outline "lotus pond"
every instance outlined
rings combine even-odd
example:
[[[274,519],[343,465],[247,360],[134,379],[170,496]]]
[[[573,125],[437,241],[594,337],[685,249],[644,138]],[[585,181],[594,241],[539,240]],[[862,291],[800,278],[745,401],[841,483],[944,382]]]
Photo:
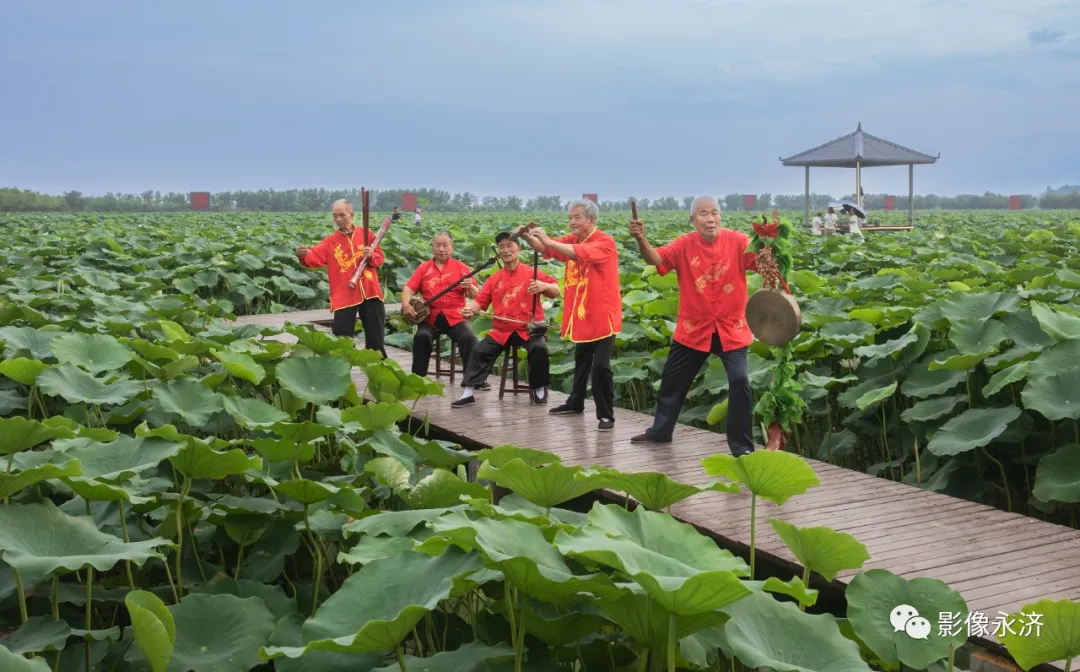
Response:
[[[913,233],[821,238],[795,234],[792,288],[804,310],[792,389],[806,402],[806,416],[785,453],[759,452],[738,461],[721,453],[703,460],[705,484],[678,484],[663,474],[563,466],[554,455],[510,445],[472,454],[404,423],[414,402],[443,388],[343,339],[309,327],[275,329],[230,323],[236,315],[325,307],[326,279],[296,265],[292,247],[317,241],[330,229],[329,216],[284,214],[6,215],[0,303],[0,669],[183,672],[389,670],[953,669],[967,633],[943,633],[937,615],[968,612],[962,597],[942,582],[868,570],[851,580],[844,617],[819,612],[814,583],[867,562],[866,546],[848,534],[769,521],[805,569],[797,576],[762,576],[753,552],[744,560],[665,513],[667,506],[705,490],[747,494],[782,504],[819,484],[805,456],[1072,525],[1080,493],[1080,254],[1080,222],[1063,213],[924,213]],[[603,215],[601,222],[622,244],[625,326],[614,360],[619,405],[650,412],[678,306],[674,280],[644,268],[625,233],[625,217]],[[405,222],[390,230],[381,277],[392,301],[439,229],[453,232],[458,257],[473,265],[491,255],[493,232],[522,222],[487,214],[429,216],[420,230]],[[1016,629],[999,637],[1022,667],[1076,657],[1080,647],[1080,603],[1042,600],[1020,610],[1043,615],[1039,632]],[[716,361],[697,379],[682,420],[723,432],[726,380]],[[926,640],[895,631],[884,605],[910,604],[931,621]],[[666,242],[686,229],[682,213],[650,214],[645,229],[653,242]],[[598,487],[626,493],[641,506],[574,505]],[[750,376],[757,395],[769,386],[771,350],[754,347]],[[552,338],[555,385],[570,385],[570,346]],[[389,344],[407,347],[411,338],[403,320],[391,317]],[[562,213],[534,214],[551,232],[564,230]],[[749,217],[735,213],[725,223],[749,231]],[[362,369],[369,384],[357,390],[352,367]]]

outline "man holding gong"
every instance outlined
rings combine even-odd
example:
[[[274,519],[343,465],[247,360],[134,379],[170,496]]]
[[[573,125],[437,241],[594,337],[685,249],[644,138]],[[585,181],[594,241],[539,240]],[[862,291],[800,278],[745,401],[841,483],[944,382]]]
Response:
[[[721,357],[729,383],[727,438],[732,455],[737,457],[754,451],[753,429],[753,403],[747,368],[747,351],[754,338],[747,324],[746,309],[748,298],[746,271],[757,270],[757,255],[746,250],[750,239],[745,233],[721,227],[721,213],[717,200],[703,195],[692,202],[690,220],[695,231],[683,235],[666,245],[654,249],[645,236],[643,222],[635,220],[629,224],[629,233],[636,241],[643,260],[657,267],[660,276],[676,270],[679,289],[679,310],[673,340],[662,376],[654,424],[643,434],[632,437],[631,442],[670,442],[680,411],[694,379],[711,353]]]
[[[417,314],[411,300],[418,294],[426,301],[439,294],[455,283],[454,287],[427,305],[428,316],[418,325],[413,341],[413,355],[412,372],[422,377],[428,376],[429,362],[437,334],[447,334],[460,351],[463,367],[467,365],[473,349],[477,343],[476,336],[460,311],[465,307],[465,300],[475,298],[479,292],[473,278],[467,277],[472,271],[466,264],[452,257],[453,249],[453,239],[449,232],[439,232],[432,241],[433,257],[419,265],[402,289],[401,297],[402,313],[410,320],[415,321]]]

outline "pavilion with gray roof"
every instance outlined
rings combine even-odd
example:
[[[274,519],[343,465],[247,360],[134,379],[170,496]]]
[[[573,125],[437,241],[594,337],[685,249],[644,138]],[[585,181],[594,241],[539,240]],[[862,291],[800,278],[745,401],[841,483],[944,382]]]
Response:
[[[861,169],[865,167],[894,166],[908,165],[909,171],[909,193],[908,226],[913,225],[913,169],[915,164],[935,164],[940,156],[934,157],[866,133],[861,129],[861,121],[854,132],[787,158],[780,158],[784,166],[805,166],[805,224],[809,224],[810,167],[854,168],[856,172],[856,202],[862,207]]]

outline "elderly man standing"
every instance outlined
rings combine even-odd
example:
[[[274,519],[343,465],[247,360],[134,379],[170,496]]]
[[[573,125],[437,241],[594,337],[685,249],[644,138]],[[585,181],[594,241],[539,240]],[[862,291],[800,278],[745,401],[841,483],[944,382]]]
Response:
[[[750,238],[744,233],[721,227],[721,213],[717,201],[710,197],[699,197],[692,202],[690,221],[695,230],[655,250],[646,238],[642,221],[631,221],[629,229],[645,262],[656,266],[660,275],[676,270],[679,288],[679,311],[672,343],[662,376],[654,424],[643,434],[632,437],[631,442],[670,442],[680,411],[694,379],[711,353],[720,357],[727,373],[729,388],[727,439],[732,454],[737,457],[754,451],[752,398],[747,369],[747,351],[754,338],[746,323],[745,307],[748,299],[746,272],[757,269],[757,255],[746,251]]]
[[[469,300],[461,314],[467,319],[490,306],[494,315],[491,329],[473,350],[465,369],[463,395],[451,404],[452,409],[475,404],[473,391],[483,385],[502,349],[508,344],[525,347],[527,355],[528,373],[531,400],[537,404],[546,404],[546,389],[549,383],[549,356],[544,334],[531,335],[526,327],[530,321],[543,322],[544,314],[540,301],[533,298],[539,295],[554,299],[561,292],[556,280],[545,272],[538,270],[534,281],[532,268],[519,263],[520,246],[509,232],[501,232],[495,236],[498,255],[504,266],[488,278],[475,299]]]
[[[330,309],[333,314],[332,333],[336,336],[354,336],[358,316],[362,324],[366,348],[381,352],[384,358],[385,310],[383,296],[376,269],[384,263],[385,256],[380,246],[371,250],[370,243],[374,242],[375,234],[369,230],[367,240],[363,240],[363,230],[353,225],[354,211],[351,201],[340,199],[333,203],[332,214],[337,229],[312,248],[296,247],[295,253],[300,263],[309,268],[327,267],[330,297]],[[360,260],[371,251],[370,260],[356,288],[350,290],[348,283]]]
[[[575,200],[570,205],[568,214],[570,234],[552,240],[541,228],[521,236],[531,247],[544,255],[566,263],[564,281],[561,338],[575,343],[575,369],[572,391],[565,403],[551,409],[550,414],[583,414],[588,382],[590,376],[600,432],[614,429],[614,385],[610,363],[615,339],[622,326],[622,305],[620,289],[617,246],[613,237],[597,228],[598,207],[590,200]]]
[[[437,334],[447,334],[460,350],[462,363],[466,365],[477,342],[476,336],[461,314],[466,298],[474,299],[479,291],[472,277],[467,278],[428,306],[430,311],[426,320],[418,326],[413,341],[413,357],[412,372],[420,376],[427,376],[430,359]],[[425,301],[438,294],[471,272],[467,265],[453,257],[453,240],[450,232],[439,232],[432,241],[433,257],[419,265],[402,289],[401,297],[402,311],[407,317],[416,317],[416,312],[410,303],[417,291]]]

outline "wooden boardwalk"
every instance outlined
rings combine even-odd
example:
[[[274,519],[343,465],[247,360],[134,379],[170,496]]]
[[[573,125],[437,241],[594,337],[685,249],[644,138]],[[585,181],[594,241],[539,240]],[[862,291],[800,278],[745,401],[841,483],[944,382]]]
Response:
[[[964,596],[970,613],[987,617],[991,631],[1001,612],[1010,613],[1039,598],[1080,600],[1080,531],[808,459],[822,484],[780,506],[764,500],[757,502],[757,551],[801,574],[801,567],[767,522],[773,516],[798,526],[824,526],[853,535],[866,546],[871,558],[862,569],[883,568],[907,579],[926,577],[940,579]],[[599,433],[591,399],[581,415],[551,417],[547,410],[564,401],[567,395],[551,390],[548,405],[531,405],[526,394],[506,394],[502,402],[498,398],[499,377],[490,376],[492,391],[478,392],[475,406],[452,410],[449,403],[460,395],[460,371],[452,386],[444,377],[444,397],[426,397],[418,402],[413,415],[466,443],[489,447],[508,443],[558,454],[565,464],[599,464],[627,471],[660,471],[679,481],[696,484],[708,480],[699,460],[727,448],[723,435],[679,424],[671,444],[631,444],[630,438],[651,426],[652,416],[616,408],[614,431]],[[672,506],[672,516],[710,532],[736,548],[749,547],[750,496],[705,492]],[[287,320],[294,323],[329,320],[328,310],[241,317],[238,322],[280,326]],[[387,346],[387,353],[409,371],[412,353]],[[858,571],[844,571],[831,584],[841,591]],[[973,637],[974,642],[994,648],[1000,646],[991,632],[990,637]],[[358,369],[353,376],[362,391],[367,381]],[[1064,662],[1052,666],[1064,669]]]

